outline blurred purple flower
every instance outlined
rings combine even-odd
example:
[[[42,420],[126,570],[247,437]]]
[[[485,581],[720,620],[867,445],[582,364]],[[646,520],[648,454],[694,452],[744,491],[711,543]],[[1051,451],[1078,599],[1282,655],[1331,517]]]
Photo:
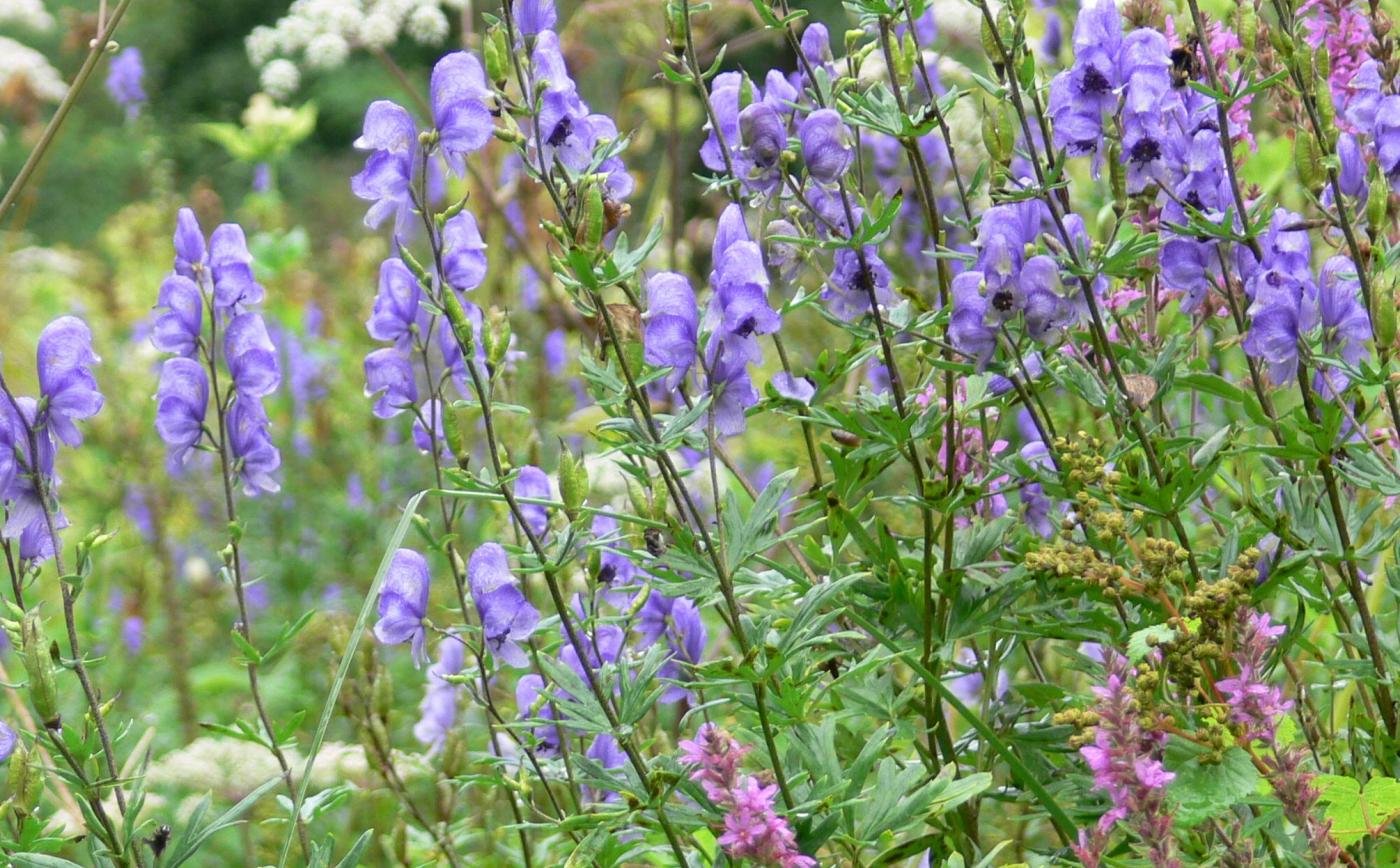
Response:
[[[147,96],[143,88],[144,66],[141,52],[137,47],[131,46],[122,50],[111,60],[105,82],[106,89],[115,103],[126,110],[128,119],[133,119],[139,114],[141,106],[146,102]]]

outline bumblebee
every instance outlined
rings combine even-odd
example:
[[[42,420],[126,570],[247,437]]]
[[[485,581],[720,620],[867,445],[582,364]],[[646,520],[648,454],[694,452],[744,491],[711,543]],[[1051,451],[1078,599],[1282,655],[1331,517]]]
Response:
[[[1182,44],[1172,48],[1170,55],[1173,86],[1177,88],[1185,87],[1190,82],[1200,77],[1204,72],[1199,52],[1200,48],[1200,40],[1197,34],[1188,34],[1184,39]]]

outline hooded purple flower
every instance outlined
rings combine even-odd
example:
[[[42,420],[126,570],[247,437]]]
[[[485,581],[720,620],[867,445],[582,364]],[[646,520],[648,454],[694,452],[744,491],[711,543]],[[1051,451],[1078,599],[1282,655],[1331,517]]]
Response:
[[[365,225],[376,229],[390,214],[395,216],[396,234],[401,234],[408,226],[413,210],[410,187],[413,176],[413,159],[417,148],[418,134],[411,115],[400,106],[390,101],[374,101],[367,109],[362,134],[353,144],[358,149],[371,151],[363,170],[351,179],[351,191],[359,198],[373,203],[364,218]]]
[[[543,756],[553,756],[558,754],[563,736],[561,729],[553,723],[553,711],[545,692],[545,683],[540,675],[532,673],[523,676],[517,681],[515,693],[519,719],[532,721],[551,722],[547,725],[541,725],[534,728],[532,733],[537,742],[536,752]]]
[[[228,314],[235,314],[244,307],[262,302],[264,297],[264,288],[255,280],[252,269],[252,256],[248,250],[244,231],[239,224],[227,223],[216,227],[210,238],[209,247],[209,266],[214,289],[214,304],[217,309]]]
[[[1298,359],[1298,341],[1300,334],[1297,309],[1285,303],[1279,303],[1266,308],[1252,318],[1250,327],[1242,346],[1249,355],[1262,358],[1267,362],[1271,382],[1277,386],[1293,379],[1296,374]]]
[[[1123,39],[1121,19],[1113,0],[1100,1],[1081,10],[1076,20],[1073,39],[1075,58],[1072,67],[1057,74],[1051,82],[1047,111],[1053,123],[1053,139],[1056,147],[1065,149],[1070,156],[1097,154],[1103,133],[1102,115],[1113,109],[1117,98],[1115,92],[1121,83],[1118,66],[1118,58]]]
[[[1383,173],[1390,179],[1392,188],[1400,189],[1400,96],[1390,95],[1380,100],[1377,105],[1374,117],[1374,140],[1378,163]]]
[[[375,637],[382,643],[392,645],[410,642],[415,666],[425,661],[425,630],[422,623],[428,608],[430,576],[426,559],[418,552],[401,547],[394,553],[380,592],[377,608],[379,619],[374,628]]]
[[[623,768],[628,759],[612,735],[607,733],[601,733],[595,737],[584,755],[604,770],[617,770]],[[607,803],[619,801],[621,797],[617,792],[605,790],[600,792],[585,786],[585,800]]]
[[[414,737],[421,743],[429,747],[430,756],[438,751],[455,723],[460,686],[445,679],[449,676],[457,675],[463,670],[465,659],[465,644],[453,635],[443,639],[439,644],[437,661],[428,669],[425,695],[419,706],[422,715],[413,728]]]
[[[372,338],[383,341],[393,341],[399,349],[406,350],[411,344],[423,294],[419,282],[402,260],[396,257],[383,260],[379,272],[379,287],[370,319],[366,323],[367,331]]]
[[[834,183],[845,173],[851,164],[854,154],[849,130],[838,112],[832,109],[820,109],[811,113],[801,124],[799,132],[803,158],[812,177],[821,183]]]
[[[18,735],[14,729],[4,722],[0,720],[0,763],[7,762],[15,750],[18,743]]]
[[[1319,283],[1319,311],[1321,321],[1324,353],[1338,357],[1350,365],[1355,365],[1368,355],[1367,343],[1372,337],[1370,320],[1360,298],[1360,286],[1355,267],[1347,256],[1333,256],[1322,266]],[[1327,397],[1333,397],[1345,389],[1350,381],[1345,371],[1334,366],[1326,366],[1325,370],[1318,370],[1319,389]]]
[[[442,238],[445,249],[443,256],[443,275],[450,285],[460,291],[470,291],[476,289],[486,277],[488,265],[485,252],[486,246],[479,232],[476,219],[472,213],[464,210],[445,222],[442,232]]]
[[[177,466],[187,461],[189,453],[199,442],[203,434],[209,396],[208,378],[203,366],[191,359],[178,357],[166,361],[162,366],[157,394],[156,428],[159,435],[169,448],[171,461]]]
[[[159,290],[158,306],[167,309],[157,317],[151,330],[151,341],[157,350],[189,358],[196,356],[203,325],[203,301],[199,289],[190,278],[177,274],[172,274],[163,281]]]
[[[91,365],[101,361],[92,348],[92,333],[84,321],[72,316],[63,316],[51,322],[40,334],[37,349],[37,368],[40,390],[44,400],[43,420],[58,439],[73,448],[82,444],[84,438],[74,423],[92,417],[102,409],[104,401],[91,370]]]
[[[272,442],[269,431],[270,422],[260,400],[240,395],[227,414],[227,426],[230,449],[237,462],[239,476],[243,480],[245,495],[256,496],[261,493],[276,493],[281,487],[273,475],[280,466],[280,452]]]
[[[439,145],[450,168],[459,176],[464,172],[464,155],[484,147],[493,137],[494,121],[488,103],[491,95],[481,63],[474,54],[464,51],[448,53],[438,61],[431,74],[430,89],[434,124],[439,133]]]
[[[532,37],[543,31],[554,29],[557,22],[557,13],[554,0],[516,0],[513,9],[517,31],[524,37]]]
[[[694,665],[701,661],[709,637],[699,610],[692,600],[684,597],[670,598],[657,593],[651,593],[638,616],[637,629],[642,639],[641,648],[647,648],[664,638],[670,652],[667,662],[660,671],[660,676],[673,682],[686,681],[687,670],[681,664]],[[659,700],[664,703],[676,702],[690,694],[681,684],[671,684]]]
[[[262,316],[256,313],[245,313],[237,316],[230,322],[225,337],[225,357],[234,386],[241,395],[258,398],[272,394],[280,383],[281,377],[279,357]]]
[[[720,333],[714,333],[706,348],[707,362],[709,373],[707,388],[713,400],[711,411],[714,415],[716,431],[722,436],[728,437],[742,433],[746,427],[746,410],[758,402],[759,396],[747,369],[748,359],[739,353],[730,352]]]
[[[128,119],[133,119],[139,114],[140,108],[148,99],[143,87],[144,67],[140,50],[133,45],[124,49],[113,58],[109,66],[105,87],[115,103],[126,110]]]
[[[395,348],[383,348],[368,353],[363,364],[366,382],[365,391],[366,398],[379,394],[373,408],[373,413],[377,418],[386,419],[392,418],[413,407],[418,402],[418,391],[414,372],[408,359]]]
[[[192,208],[184,207],[178,210],[176,228],[173,238],[173,243],[176,254],[173,267],[176,273],[193,281],[196,277],[196,267],[202,268],[207,266],[207,254],[205,237]]]
[[[987,298],[982,295],[983,273],[976,271],[968,271],[955,276],[952,285],[952,313],[948,330],[949,338],[954,348],[975,362],[979,370],[984,369],[995,352],[997,343],[997,331],[987,324],[989,304]]]
[[[726,170],[720,139],[732,150],[740,144],[740,130],[739,123],[741,92],[745,84],[744,75],[738,72],[725,72],[715,76],[710,85],[710,102],[719,125],[718,131],[708,119],[704,126],[707,136],[700,149],[701,160],[708,169],[718,172]]]
[[[491,653],[506,664],[518,668],[528,667],[529,660],[520,645],[532,636],[540,618],[539,613],[523,594],[515,577],[511,574],[505,549],[495,543],[485,543],[473,552],[468,565],[468,577],[471,593],[482,622],[483,636]]]
[[[604,665],[616,662],[624,646],[626,637],[622,629],[615,625],[608,624],[595,627],[589,630],[578,630],[578,635],[586,653],[581,657],[578,650],[565,633],[565,644],[558,652],[559,659],[579,676],[586,684],[589,679],[583,663],[586,659],[588,669],[595,672]]]
[[[551,499],[551,490],[549,478],[541,469],[532,465],[522,466],[514,485],[514,495],[518,498]],[[537,537],[542,537],[548,530],[549,516],[547,507],[539,504],[520,503],[520,511],[530,530]]]
[[[883,307],[891,306],[895,300],[890,288],[893,275],[880,256],[875,245],[867,245],[861,253],[849,248],[840,248],[834,255],[831,275],[822,292],[822,297],[831,313],[842,320],[853,321],[870,312],[872,290],[876,302]]]

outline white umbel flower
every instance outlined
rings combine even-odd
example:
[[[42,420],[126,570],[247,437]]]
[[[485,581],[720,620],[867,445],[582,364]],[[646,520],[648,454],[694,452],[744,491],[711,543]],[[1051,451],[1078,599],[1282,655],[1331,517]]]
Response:
[[[263,68],[260,78],[262,89],[277,99],[285,99],[296,90],[300,82],[300,71],[295,63],[284,58],[279,58],[271,61]]]
[[[350,48],[344,37],[336,33],[327,32],[318,35],[308,44],[305,54],[307,66],[314,69],[331,69],[342,65],[348,56]]]
[[[67,92],[68,87],[59,73],[40,52],[10,38],[0,36],[0,90],[20,86],[25,87],[41,100],[56,102],[61,100]]]
[[[440,43],[445,39],[449,31],[448,19],[441,9],[434,5],[423,5],[414,10],[407,19],[406,28],[408,35],[420,44],[429,45]]]

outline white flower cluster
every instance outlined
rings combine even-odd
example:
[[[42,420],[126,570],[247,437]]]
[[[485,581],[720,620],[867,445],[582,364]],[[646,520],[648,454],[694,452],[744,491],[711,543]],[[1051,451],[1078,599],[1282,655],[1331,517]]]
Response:
[[[57,102],[61,100],[69,88],[59,73],[40,52],[10,38],[0,36],[0,91],[24,88],[41,100]]]
[[[52,16],[45,8],[42,0],[3,0],[0,4],[0,24],[21,26],[36,31],[45,31],[53,26],[54,20]]]
[[[294,0],[287,15],[272,26],[259,26],[246,36],[245,46],[252,64],[260,69],[262,88],[276,98],[285,98],[299,86],[302,70],[325,70],[341,66],[355,48],[387,48],[404,35],[423,45],[440,44],[450,32],[449,11],[461,10],[466,0]]]
[[[200,792],[214,790],[228,795],[246,793],[280,772],[275,759],[266,749],[250,743],[229,738],[202,737],[161,757],[152,764],[146,778],[153,787],[176,787]],[[345,782],[363,780],[369,771],[362,746],[326,741],[317,755],[311,777],[313,791]],[[295,749],[287,749],[286,755],[293,768],[299,771],[305,759]]]

